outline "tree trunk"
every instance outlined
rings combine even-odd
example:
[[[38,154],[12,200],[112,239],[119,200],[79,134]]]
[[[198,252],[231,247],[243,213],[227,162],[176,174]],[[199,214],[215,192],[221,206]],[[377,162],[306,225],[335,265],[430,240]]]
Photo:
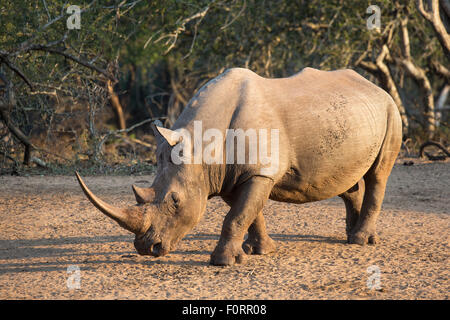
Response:
[[[9,130],[23,145],[25,149],[24,154],[24,158],[23,163],[28,166],[30,163],[31,157],[31,153],[34,148],[33,144],[29,140],[27,136],[17,127],[12,123],[10,119],[8,110],[10,110],[15,106],[16,102],[14,94],[11,83],[4,77],[1,74],[0,77],[6,85],[6,92],[5,96],[6,104],[0,103],[0,119],[4,122],[6,126]]]
[[[31,153],[34,148],[32,144],[23,132],[18,128],[11,123],[9,116],[6,111],[2,109],[2,106],[0,106],[0,117],[8,128],[11,133],[22,143],[25,149],[24,154],[24,158],[23,162],[26,166],[30,165]]]
[[[430,82],[426,74],[425,70],[415,65],[410,53],[410,44],[408,30],[407,26],[408,22],[408,18],[401,19],[401,28],[402,50],[404,57],[403,59],[395,59],[396,62],[410,75],[420,88],[423,94],[423,113],[425,121],[425,130],[429,139],[432,139],[435,133],[436,126],[435,121],[435,106],[433,92]]]
[[[121,107],[120,101],[117,95],[114,91],[114,89],[111,81],[109,79],[107,82],[107,88],[109,95],[110,102],[112,106],[115,113],[117,125],[119,130],[127,129],[126,128],[126,124],[125,120],[122,105]]]

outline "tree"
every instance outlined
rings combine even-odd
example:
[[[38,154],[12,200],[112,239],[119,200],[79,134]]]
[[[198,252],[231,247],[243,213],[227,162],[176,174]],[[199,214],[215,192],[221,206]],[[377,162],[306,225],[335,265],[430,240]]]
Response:
[[[369,0],[354,2],[339,0],[326,1],[312,0],[289,1],[223,0],[146,1],[134,0],[84,1],[81,5],[81,30],[67,30],[66,1],[19,1],[5,0],[0,12],[0,29],[6,31],[0,35],[0,72],[9,87],[15,98],[14,104],[4,93],[3,106],[8,105],[0,132],[0,150],[7,159],[16,159],[20,154],[11,142],[6,143],[5,134],[13,134],[15,142],[21,140],[12,127],[20,130],[33,147],[40,150],[62,139],[63,134],[75,134],[67,142],[73,149],[72,157],[89,157],[97,160],[105,148],[119,143],[149,145],[152,138],[138,139],[134,136],[125,136],[127,123],[142,123],[146,118],[165,117],[166,126],[173,123],[198,88],[229,67],[246,67],[265,77],[283,77],[292,75],[307,66],[326,70],[353,68],[391,93],[402,117],[405,138],[417,130],[424,129],[429,139],[439,131],[436,125],[435,99],[449,82],[447,30],[449,20],[447,2],[434,0],[411,2],[379,0],[381,28],[373,30],[367,28]],[[448,126],[444,113],[439,125]],[[22,140],[23,150],[31,149]],[[113,108],[104,110],[105,104]],[[148,128],[145,121],[141,128]]]

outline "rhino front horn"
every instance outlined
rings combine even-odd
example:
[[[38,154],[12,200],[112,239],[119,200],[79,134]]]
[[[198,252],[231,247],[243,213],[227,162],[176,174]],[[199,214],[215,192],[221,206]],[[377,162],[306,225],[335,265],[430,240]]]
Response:
[[[89,190],[79,174],[75,172],[78,181],[83,191],[92,204],[102,212],[109,217],[116,221],[122,227],[138,235],[145,233],[144,226],[144,218],[142,213],[137,207],[123,208],[118,208],[111,205],[103,201],[96,196]]]

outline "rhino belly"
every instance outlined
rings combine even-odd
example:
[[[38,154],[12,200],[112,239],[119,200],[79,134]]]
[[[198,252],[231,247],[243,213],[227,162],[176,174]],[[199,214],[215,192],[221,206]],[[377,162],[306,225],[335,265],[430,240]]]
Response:
[[[321,134],[315,134],[313,129],[310,136],[303,134],[304,139],[297,141],[294,147],[294,155],[291,159],[290,165],[282,177],[275,185],[271,194],[271,199],[278,201],[298,203],[303,203],[327,199],[341,194],[349,189],[359,181],[371,167],[378,155],[385,135],[385,126],[371,127],[372,130],[361,130],[361,126],[355,126],[355,129],[348,129],[345,135],[328,130],[321,130]]]
[[[309,168],[300,169],[295,166],[290,167],[281,180],[273,188],[270,199],[277,201],[296,203],[304,203],[328,199],[343,193],[356,184],[370,168],[373,162],[360,162],[356,161],[345,164],[335,164],[335,166],[320,166],[312,173]]]

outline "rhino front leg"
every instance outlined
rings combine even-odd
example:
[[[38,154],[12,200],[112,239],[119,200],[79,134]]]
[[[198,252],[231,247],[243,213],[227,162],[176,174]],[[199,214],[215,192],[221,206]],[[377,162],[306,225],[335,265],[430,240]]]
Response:
[[[245,253],[249,255],[252,254],[262,255],[271,253],[276,250],[276,245],[274,240],[270,238],[267,232],[266,228],[265,219],[261,210],[254,221],[250,226],[248,230],[248,237],[244,242],[242,246]],[[233,204],[233,197],[222,196],[222,199],[231,207]]]
[[[273,180],[259,176],[250,179],[237,188],[233,195],[233,199],[230,210],[226,216],[224,221],[220,238],[218,243],[211,256],[211,264],[216,265],[232,265],[236,263],[243,263],[245,258],[245,253],[242,247],[243,240],[246,233],[250,226],[258,216],[266,202],[273,186]]]
[[[276,248],[275,241],[271,239],[267,232],[264,217],[262,211],[260,211],[257,216],[255,220],[251,225],[248,230],[248,237],[243,244],[243,248],[246,254],[256,254],[261,255],[270,253],[275,251]]]

